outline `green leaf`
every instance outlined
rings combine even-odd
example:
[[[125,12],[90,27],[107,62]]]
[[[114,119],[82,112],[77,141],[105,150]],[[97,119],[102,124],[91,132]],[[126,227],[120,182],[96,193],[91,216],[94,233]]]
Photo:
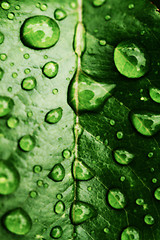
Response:
[[[159,102],[160,83],[159,72],[160,59],[159,55],[160,23],[160,15],[156,7],[147,0],[124,1],[120,0],[48,0],[43,3],[27,0],[23,1],[9,0],[8,2],[2,1],[0,9],[1,30],[0,37],[0,124],[0,202],[1,210],[0,239],[7,240],[55,239],[96,240],[102,239],[115,240],[121,239],[148,240],[158,240],[160,236],[159,224],[160,208],[160,179],[159,166],[160,150],[159,143],[160,139]]]

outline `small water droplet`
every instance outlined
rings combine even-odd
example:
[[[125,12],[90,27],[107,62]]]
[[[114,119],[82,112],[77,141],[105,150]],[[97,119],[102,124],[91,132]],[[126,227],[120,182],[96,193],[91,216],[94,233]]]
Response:
[[[123,193],[118,189],[111,189],[110,191],[109,189],[108,196],[108,202],[110,205],[112,207],[116,209],[123,209],[126,205],[126,201]]]
[[[105,139],[104,143],[106,147],[107,145],[108,147],[109,142],[108,139]]]
[[[19,75],[15,72],[13,74],[12,72],[12,77],[15,78]]]
[[[1,61],[5,61],[7,59],[7,55],[5,53],[1,53],[3,54],[0,54],[0,57]]]
[[[139,198],[137,199],[136,200],[136,204],[140,206],[143,205],[144,205],[144,199]]]
[[[42,187],[43,185],[43,181],[42,180],[38,180],[37,183],[37,184],[38,187]]]
[[[145,215],[144,220],[144,222],[148,225],[153,225],[154,223],[154,219],[150,214],[146,214],[148,215]]]
[[[56,88],[52,90],[52,93],[55,95],[59,94],[58,93],[58,88],[57,90]]]
[[[126,178],[124,177],[126,176],[121,176],[120,179],[121,182],[124,182]]]
[[[151,88],[150,87],[149,92],[151,99],[157,103],[160,103],[160,89],[155,88]]]
[[[21,40],[23,43],[25,45],[30,48],[37,49],[43,49],[51,47],[56,44],[59,39],[60,35],[60,30],[58,24],[51,18],[46,16],[38,15],[39,16],[34,16],[29,18],[25,20],[21,28]]]
[[[62,236],[63,232],[62,228],[60,226],[57,226],[53,227],[50,233],[50,236],[55,239],[58,239]]]
[[[76,9],[77,5],[76,2],[72,2],[71,1],[70,6],[72,9]]]
[[[10,117],[7,121],[7,126],[10,128],[16,128],[18,126],[19,120],[15,117],[11,116],[13,117]]]
[[[33,112],[31,111],[29,111],[28,113],[27,111],[27,115],[29,118],[33,116]]]
[[[95,7],[99,7],[103,5],[105,2],[105,0],[93,0],[93,4]]]
[[[153,178],[152,181],[153,183],[157,183],[157,179],[155,178]]]
[[[63,111],[61,107],[54,109],[48,112],[45,117],[45,121],[50,124],[54,124],[59,122],[61,120]]]
[[[92,187],[90,186],[88,186],[87,189],[90,193],[92,191]]]
[[[91,171],[87,165],[81,161],[77,160],[76,159],[73,163],[72,171],[74,179],[82,181],[91,180],[89,179],[93,178],[93,175]]]
[[[61,165],[63,164],[58,163],[60,164],[57,164],[53,167],[48,176],[50,179],[56,182],[59,182],[63,180],[65,176],[65,170],[63,166]]]
[[[32,150],[35,146],[35,141],[33,137],[29,135],[26,135],[22,137],[19,141],[19,146],[21,149],[22,150],[26,152],[28,152]]]
[[[48,183],[44,183],[44,188],[48,188],[49,186],[49,184]]]
[[[0,43],[1,45],[4,41],[4,35],[1,31],[0,33]]]
[[[139,232],[136,228],[132,227],[128,227],[124,229],[121,235],[121,240],[127,240],[131,239],[136,240],[140,240],[140,236]]]
[[[160,200],[160,187],[159,187],[155,190],[154,195],[157,200]]]
[[[104,232],[107,233],[109,233],[109,229],[108,228],[104,228]]]
[[[12,87],[8,87],[7,91],[8,89],[8,92],[12,92]]]
[[[63,202],[61,201],[59,201],[55,204],[54,209],[55,213],[58,214],[63,214],[65,210],[65,206]]]
[[[31,56],[27,53],[26,53],[22,56],[26,59],[29,59],[30,57]]]
[[[120,132],[116,132],[118,133],[116,134],[118,139],[122,139],[123,137],[123,132],[119,131]]]
[[[63,195],[61,194],[57,194],[56,197],[59,201],[60,200],[63,198]]]
[[[131,4],[128,5],[129,10],[130,9],[134,9],[135,5],[131,3]]]
[[[99,44],[102,46],[105,46],[106,44],[106,40],[99,40]]]
[[[24,78],[21,84],[22,88],[27,91],[33,90],[35,88],[36,84],[36,79],[33,77],[26,77],[28,78]]]
[[[85,202],[79,201],[74,201],[71,206],[70,215],[72,224],[77,225],[81,224],[91,218],[96,216],[96,212],[93,206],[92,205]]]
[[[115,125],[115,120],[111,119],[110,121],[110,125],[113,126]]]
[[[40,173],[42,171],[42,167],[39,165],[35,165],[33,168],[33,172],[36,173]]]
[[[135,43],[131,41],[123,41],[115,48],[114,55],[114,61],[117,68],[120,73],[125,76],[129,78],[139,78],[143,76],[148,72],[149,66],[149,58],[145,50],[139,43]]]
[[[136,130],[140,133],[145,136],[152,136],[157,133],[160,129],[160,115],[149,113],[131,113],[130,115],[131,121]]]
[[[106,21],[108,21],[112,18],[111,17],[110,15],[106,15],[105,18]]]
[[[31,229],[32,225],[32,221],[27,212],[25,211],[21,208],[17,208],[10,211],[4,216],[4,224],[7,230],[17,235],[26,235]]]
[[[44,75],[48,78],[52,78],[56,77],[56,76],[58,73],[59,66],[58,65],[56,62],[51,61],[51,62],[46,63],[43,68],[42,71]]]
[[[24,71],[25,74],[28,74],[32,71],[28,68],[26,68]]]
[[[149,152],[148,155],[149,158],[152,158],[153,156],[153,152]]]
[[[7,2],[5,1],[1,3],[1,5],[2,9],[7,10],[11,9],[10,8],[10,4]]]
[[[123,165],[127,165],[128,164],[133,160],[134,156],[133,154],[128,152],[128,151],[120,149],[116,150],[114,152],[114,157],[117,162]]]
[[[42,11],[46,11],[48,7],[47,4],[41,4],[40,7],[41,12]]]
[[[12,12],[10,12],[10,14],[9,12],[7,16],[9,20],[13,20],[15,16],[16,15]]]
[[[4,161],[0,160],[0,194],[5,195],[11,194],[12,193],[18,188],[20,180],[20,178],[19,174],[17,170],[12,163],[8,161]]]
[[[20,5],[16,5],[15,8],[16,10],[20,10],[21,6],[20,8]]]
[[[9,97],[4,96],[0,96],[0,117],[3,117],[10,113],[12,111],[14,104],[13,100]]]
[[[56,20],[60,21],[66,18],[67,16],[67,14],[64,10],[60,9],[56,9],[54,13],[54,16]]]
[[[36,198],[37,196],[38,195],[36,191],[33,190],[29,192],[29,196],[32,198]]]
[[[62,152],[62,156],[66,159],[70,158],[71,154],[70,150],[66,149]]]

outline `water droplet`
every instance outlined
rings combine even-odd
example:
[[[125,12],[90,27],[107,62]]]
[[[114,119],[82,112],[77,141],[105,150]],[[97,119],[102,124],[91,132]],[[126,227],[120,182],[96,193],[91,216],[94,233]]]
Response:
[[[11,98],[4,96],[0,96],[0,117],[6,116],[8,114],[12,111],[14,104],[13,100]]]
[[[28,78],[24,78],[21,85],[23,89],[29,91],[34,89],[36,85],[36,79],[33,77],[26,77]]]
[[[149,158],[153,157],[153,152],[149,152],[148,155]]]
[[[118,133],[116,134],[118,139],[122,139],[123,137],[123,132],[119,131],[120,132],[116,132]]]
[[[124,229],[121,235],[121,240],[130,240],[131,239],[136,240],[140,240],[140,237],[139,232],[136,228],[132,227],[128,227]]]
[[[31,56],[27,53],[26,53],[22,56],[26,59],[29,59],[30,57]]]
[[[0,69],[0,81],[2,80],[4,73],[4,71],[1,67]]]
[[[45,183],[44,186],[44,188],[48,188],[49,187],[48,183]]]
[[[9,128],[16,128],[18,126],[19,120],[15,117],[11,116],[13,117],[11,117],[7,120],[7,124]]]
[[[1,45],[4,41],[4,36],[2,32],[0,32],[0,43]]]
[[[140,133],[145,136],[152,136],[157,133],[160,129],[160,115],[149,113],[131,113],[130,118],[131,116],[131,121],[136,130]]]
[[[35,165],[33,168],[33,172],[36,173],[40,173],[42,171],[42,167],[39,165]]]
[[[155,178],[153,178],[152,181],[153,183],[157,183],[157,179]]]
[[[32,117],[33,116],[33,112],[31,111],[30,111],[27,113],[27,117]]]
[[[105,100],[111,96],[111,92],[115,87],[117,85],[113,84],[99,83],[95,81],[85,74],[85,76],[82,72],[79,76],[79,80],[77,84],[76,80],[75,75],[71,82],[69,86],[68,97],[68,102],[75,112],[80,111],[78,112],[88,111],[92,111],[96,110],[104,104]],[[78,108],[76,111],[76,97],[74,96],[78,96],[78,100],[79,104],[78,103]]]
[[[117,162],[123,165],[127,165],[128,164],[133,160],[134,156],[133,154],[128,152],[129,151],[118,149],[120,150],[115,150],[114,153],[114,157]]]
[[[4,161],[0,160],[0,194],[5,195],[11,194],[12,193],[18,188],[20,180],[20,178],[19,174],[17,170],[12,163],[8,161]]]
[[[29,196],[32,198],[36,198],[38,194],[37,193],[37,192],[33,190],[34,191],[30,191],[29,194]]]
[[[10,9],[10,4],[7,2],[2,2],[1,5],[2,9],[6,10]]]
[[[144,222],[148,225],[153,225],[154,223],[154,218],[149,214],[147,214],[144,218]]]
[[[144,199],[138,198],[140,199],[136,199],[136,204],[142,206],[140,205],[144,205]]]
[[[116,209],[123,209],[126,205],[126,201],[123,193],[118,189],[111,189],[110,191],[109,189],[108,196],[108,202],[110,205],[112,207]]]
[[[58,88],[57,90],[56,88],[52,90],[52,92],[54,95],[58,94]]]
[[[160,187],[156,189],[154,193],[155,198],[158,200],[160,200]]]
[[[73,44],[73,48],[78,57],[82,56],[82,55],[84,52],[86,48],[86,34],[85,27],[82,22],[79,22],[76,26],[75,31]]]
[[[95,7],[99,7],[103,5],[105,2],[105,0],[93,0],[93,4]]]
[[[115,120],[110,119],[112,120],[110,120],[110,125],[113,126],[115,125]]]
[[[35,141],[33,137],[29,135],[26,135],[22,137],[19,141],[19,146],[23,151],[28,152],[32,150],[35,146]]]
[[[21,6],[20,8],[20,5],[16,5],[15,8],[16,10],[20,10]]]
[[[58,163],[60,164],[57,164],[53,167],[48,176],[50,179],[56,182],[59,182],[63,180],[65,176],[65,170],[63,166],[61,165],[63,164]]]
[[[13,20],[15,16],[16,15],[12,12],[10,12],[10,14],[9,12],[7,16],[9,20]]]
[[[54,109],[48,112],[45,117],[45,121],[50,124],[54,124],[59,122],[61,120],[63,111],[61,107]]]
[[[83,131],[83,127],[78,123],[77,122],[74,126],[74,135],[80,137],[82,135]]]
[[[24,45],[25,45],[30,48],[37,49],[43,49],[51,47],[56,44],[59,39],[60,34],[60,30],[58,25],[53,19],[46,16],[38,15],[39,16],[34,16],[29,18],[25,20],[21,28],[21,39]]]
[[[158,103],[160,103],[160,89],[154,88],[150,88],[149,91],[150,96],[152,100]]]
[[[130,9],[134,9],[135,5],[134,7],[134,3],[133,5],[132,3],[128,5],[129,10]]]
[[[54,13],[54,16],[56,20],[60,21],[66,18],[67,16],[67,14],[64,10],[60,9],[56,9]]]
[[[55,213],[58,214],[63,214],[65,210],[65,206],[63,202],[61,201],[59,201],[55,204],[54,209]]]
[[[8,87],[7,91],[8,89],[8,92],[12,92],[12,87]]]
[[[96,212],[93,206],[92,205],[85,202],[79,201],[74,201],[71,206],[70,215],[72,224],[77,225],[82,223],[86,221],[91,218],[96,216]]]
[[[106,15],[105,18],[106,21],[108,21],[112,18],[111,17],[110,15]]]
[[[7,55],[5,53],[1,53],[3,54],[0,54],[0,57],[1,61],[5,61],[7,59]]]
[[[46,11],[48,7],[47,4],[41,4],[40,7],[41,12],[42,11]]]
[[[104,232],[107,233],[109,233],[109,229],[108,228],[104,228]]]
[[[105,46],[106,44],[106,40],[99,40],[99,44],[102,46]]]
[[[120,73],[125,76],[129,78],[139,78],[145,75],[147,72],[149,68],[149,58],[144,48],[138,43],[134,43],[131,41],[123,41],[115,48],[114,55],[114,61],[117,68]]]
[[[56,197],[57,199],[61,200],[63,197],[63,195],[61,194],[57,194]]]
[[[121,176],[120,179],[121,182],[124,182],[126,178],[124,177],[126,176]]]
[[[28,74],[32,71],[28,68],[26,68],[24,71],[25,74]]]
[[[71,154],[70,150],[66,149],[62,152],[62,155],[65,159],[70,158]]]
[[[15,72],[13,74],[12,72],[12,77],[15,78],[19,75]]]
[[[104,143],[106,147],[107,145],[108,147],[109,142],[108,139],[105,139]]]
[[[57,226],[53,227],[50,233],[50,236],[55,239],[58,239],[62,236],[63,232],[62,228],[60,226]]]
[[[16,208],[18,209],[14,209],[7,213],[4,217],[4,224],[7,230],[17,235],[26,235],[31,229],[32,225],[32,221],[27,212],[25,211],[21,208]]]
[[[75,160],[73,163],[73,167],[72,171],[74,179],[82,181],[91,180],[89,179],[93,178],[93,175],[91,171],[87,165],[81,161]]]
[[[58,73],[58,69],[59,67],[57,63],[52,61],[47,63],[46,63],[43,68],[42,71],[44,75],[48,78],[52,78],[56,77],[56,76]]]
[[[42,180],[38,180],[37,182],[37,186],[42,187],[43,185],[43,181]]]

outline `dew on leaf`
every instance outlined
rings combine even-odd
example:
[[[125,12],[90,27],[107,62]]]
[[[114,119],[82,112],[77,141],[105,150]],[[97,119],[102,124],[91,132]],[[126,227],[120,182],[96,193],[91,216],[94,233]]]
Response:
[[[29,59],[30,57],[31,56],[27,53],[26,53],[22,56],[26,59]]]
[[[29,18],[25,20],[21,28],[21,35],[20,33],[21,40],[25,46],[35,49],[45,49],[51,47],[56,44],[59,39],[60,35],[60,30],[58,24],[51,18],[46,16],[40,15],[36,16],[34,16]]]
[[[111,119],[110,121],[110,125],[113,126],[115,125],[115,120]]]
[[[43,181],[42,180],[38,180],[37,183],[37,184],[38,187],[42,187],[43,185]]]
[[[63,166],[61,165],[63,164],[58,163],[60,164],[56,164],[52,169],[48,175],[48,177],[52,180],[56,182],[59,182],[63,180],[65,176],[65,170]]]
[[[15,8],[16,10],[20,10],[21,6],[20,8],[20,5],[16,5]]]
[[[8,92],[12,92],[12,87],[8,87],[7,91],[8,89]]]
[[[106,138],[104,142],[105,146],[108,146],[109,142],[108,138],[107,140]]]
[[[54,95],[58,94],[58,88],[57,90],[56,88],[52,90],[52,92]]]
[[[126,176],[121,176],[120,179],[121,182],[124,182],[126,178],[124,177]]]
[[[107,233],[109,233],[109,229],[108,228],[104,228],[104,232]]]
[[[74,201],[71,206],[70,215],[72,224],[74,225],[78,225],[83,223],[84,222],[90,219],[91,218],[96,216],[96,213],[95,209],[92,205],[85,202],[79,201]]]
[[[1,31],[0,33],[0,43],[1,45],[4,41],[4,35]]]
[[[133,5],[132,3],[128,5],[129,10],[130,9],[134,9],[135,5],[134,7],[134,3]]]
[[[155,178],[153,178],[152,181],[153,183],[157,183],[157,179]]]
[[[131,121],[135,129],[141,134],[145,136],[152,136],[157,133],[160,129],[160,115],[156,114],[148,113],[131,113],[130,115]]]
[[[63,195],[61,194],[57,194],[56,197],[59,201],[60,200],[63,198]]]
[[[64,151],[63,149],[62,156],[66,159],[70,158],[71,154],[70,150],[66,149]]]
[[[118,139],[122,139],[123,137],[123,132],[119,131],[120,132],[116,132],[118,133],[116,134]]]
[[[5,61],[7,59],[7,55],[5,53],[1,53],[3,54],[0,54],[0,57],[1,61]]]
[[[59,68],[57,63],[52,61],[47,63],[46,63],[43,68],[42,71],[44,75],[48,78],[52,78],[56,77],[57,73],[58,75],[58,70]]]
[[[29,192],[29,196],[32,198],[36,198],[37,196],[38,195],[36,191],[33,190]]]
[[[77,5],[75,2],[71,2],[70,5],[71,8],[74,9],[78,6]]]
[[[108,21],[112,18],[111,17],[110,15],[106,15],[105,18],[106,21]]]
[[[105,2],[107,0],[93,0],[93,6],[98,7],[102,6]]]
[[[1,67],[0,69],[0,81],[2,80],[4,73],[4,71]]]
[[[149,152],[148,155],[149,158],[153,157],[153,152]]]
[[[48,183],[44,183],[44,188],[48,188],[49,187]]]
[[[144,204],[144,199],[140,198],[139,198],[137,199],[136,200],[136,204],[140,206]]]
[[[67,13],[62,9],[56,9],[54,13],[54,16],[56,20],[60,21],[66,18],[67,17]]]
[[[46,11],[48,7],[47,4],[41,4],[40,7],[41,12],[42,11]]]
[[[154,223],[154,219],[150,214],[146,214],[148,215],[145,215],[144,220],[144,222],[148,225],[153,225]]]
[[[61,120],[63,111],[61,107],[54,109],[48,112],[45,117],[45,121],[50,124],[54,124],[59,122]]]
[[[15,78],[19,75],[15,72],[13,74],[12,72],[12,77]]]
[[[77,160],[76,159],[73,163],[72,170],[72,172],[74,179],[81,181],[91,180],[89,179],[93,178],[93,175],[91,171],[87,165],[81,161]]]
[[[7,230],[17,235],[26,235],[31,229],[32,225],[32,221],[30,217],[26,211],[25,211],[21,208],[17,208],[10,211],[6,214],[5,213],[4,220],[4,224]]]
[[[90,193],[92,191],[92,187],[90,186],[88,186],[87,189]]]
[[[9,97],[5,96],[0,96],[0,117],[3,117],[10,113],[12,111],[14,104],[13,100]]]
[[[106,44],[106,40],[99,40],[99,44],[102,46],[105,46]]]
[[[34,89],[36,85],[36,81],[35,77],[31,77],[33,76],[24,78],[21,84],[22,88],[27,91],[33,90]]]
[[[114,61],[117,68],[120,73],[128,78],[139,78],[143,76],[148,72],[149,68],[149,58],[145,50],[139,43],[135,43],[131,41],[124,41],[120,43],[119,43],[115,49],[114,54]]]
[[[27,117],[32,117],[33,116],[33,112],[32,111],[28,111],[30,112],[27,112]]]
[[[10,12],[10,14],[9,12],[7,16],[9,20],[13,20],[15,16],[16,15],[12,12]]]
[[[156,103],[160,103],[160,89],[156,88],[150,88],[149,90],[149,94],[152,100],[156,102]]]
[[[39,165],[35,165],[33,168],[33,172],[36,173],[40,173],[42,171],[42,167]]]
[[[7,10],[11,9],[10,8],[10,4],[7,2],[5,1],[1,3],[1,5],[2,9]]]
[[[12,129],[17,127],[18,126],[19,120],[15,117],[11,116],[13,117],[10,117],[7,121],[7,125],[9,128],[13,128]]]
[[[133,160],[134,156],[133,154],[125,150],[121,149],[118,149],[114,151],[114,157],[117,162],[123,165],[127,165],[128,164]]]
[[[65,206],[63,202],[62,201],[58,201],[55,205],[54,208],[54,212],[57,214],[63,214],[65,210]]]
[[[73,44],[73,48],[75,52],[78,56],[81,56],[84,52],[86,48],[86,33],[85,28],[82,22],[80,22],[76,25],[74,39]]]
[[[62,228],[60,226],[57,226],[53,227],[50,233],[50,236],[55,239],[58,239],[62,236],[63,232]]]
[[[99,83],[95,81],[88,76],[81,73],[79,76],[79,80],[77,84],[75,76],[73,78],[70,85],[69,84],[68,98],[68,102],[75,112],[77,111],[76,108],[76,100],[75,96],[79,95],[78,96],[78,102],[79,102],[78,106],[78,110],[79,112],[88,111],[94,111],[98,109],[104,104],[105,100],[109,98],[111,95],[111,91],[115,88],[116,84]],[[78,89],[78,94],[77,92]]]
[[[8,161],[4,161],[0,160],[0,194],[5,195],[11,194],[12,193],[18,188],[20,180],[20,178],[19,174],[17,170],[12,163]]]
[[[28,74],[32,71],[28,68],[26,68],[24,71],[25,74]]]
[[[130,240],[131,239],[136,240],[140,240],[140,235],[138,230],[134,227],[128,227],[124,229],[121,235],[121,240]]]
[[[34,138],[30,135],[26,135],[22,137],[19,141],[19,146],[21,149],[22,150],[26,152],[28,152],[32,150],[35,146],[35,142]]]
[[[160,187],[159,187],[155,190],[154,195],[154,197],[158,200],[160,200]]]
[[[110,205],[112,207],[116,209],[123,209],[126,205],[126,200],[124,195],[120,190],[115,188],[116,189],[113,189],[109,190],[107,198],[108,198],[108,202]]]

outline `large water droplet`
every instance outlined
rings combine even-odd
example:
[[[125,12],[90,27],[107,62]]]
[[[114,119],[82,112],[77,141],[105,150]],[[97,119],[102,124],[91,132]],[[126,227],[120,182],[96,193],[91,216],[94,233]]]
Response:
[[[19,120],[15,117],[11,116],[13,117],[11,117],[7,120],[7,124],[9,128],[16,128],[18,126]]]
[[[91,180],[89,179],[93,178],[93,175],[91,171],[87,165],[81,161],[77,160],[75,160],[73,164],[73,168],[72,170],[74,179],[82,181],[87,180]]]
[[[93,0],[93,4],[95,7],[99,7],[103,5],[101,4],[104,4],[106,0]]]
[[[66,18],[67,14],[63,9],[56,9],[54,13],[54,16],[56,20],[60,21]]]
[[[96,216],[96,212],[93,206],[92,205],[85,202],[79,201],[74,201],[72,205],[71,206],[70,215],[72,224],[77,225],[82,223],[86,221],[91,218]]]
[[[148,113],[131,113],[130,118],[131,116],[131,121],[136,130],[143,135],[148,136],[152,136],[157,133],[160,129],[160,115],[156,114]]]
[[[33,77],[26,77],[28,78],[24,78],[21,85],[23,89],[29,91],[34,89],[36,85],[36,79]]]
[[[57,164],[53,167],[48,176],[49,178],[56,182],[59,182],[63,180],[65,176],[65,170],[63,166],[61,165],[63,164],[58,163],[60,164]]]
[[[2,9],[6,10],[10,9],[10,4],[7,2],[5,1],[1,3],[1,5]]]
[[[6,116],[6,115],[10,113],[13,108],[14,104],[13,100],[9,97],[4,96],[0,96],[0,117]]]
[[[111,92],[115,87],[117,85],[113,84],[99,83],[95,81],[88,76],[84,75],[86,74],[81,73],[79,76],[79,79],[77,83],[76,80],[75,75],[74,78],[73,78],[69,87],[68,96],[68,102],[75,112],[80,111],[78,112],[87,111],[92,111],[96,110],[104,104],[105,100],[111,96]],[[77,107],[76,99],[78,96],[78,109],[76,109]]]
[[[114,58],[115,64],[119,72],[123,75],[129,78],[139,78],[145,75],[147,72],[149,68],[149,58],[145,50],[139,43],[135,43],[131,41],[122,41],[115,49],[114,54]]]
[[[140,236],[139,232],[136,228],[132,227],[126,227],[128,228],[124,229],[121,235],[121,240],[132,240],[130,239],[135,240],[140,240]]]
[[[50,236],[55,239],[59,239],[62,235],[63,231],[61,227],[60,226],[57,226],[53,227],[50,233]]]
[[[31,229],[32,223],[31,219],[27,213],[21,208],[16,208],[18,209],[14,209],[7,213],[4,217],[4,224],[8,231],[9,231],[17,235],[24,235],[28,233]]]
[[[21,28],[21,39],[24,45],[25,45],[28,47],[35,49],[43,49],[48,48],[56,44],[59,39],[60,34],[60,30],[58,24],[51,18],[46,16],[38,15],[39,16],[34,16],[29,18],[25,20]]]
[[[129,151],[123,150],[118,149],[120,150],[115,150],[114,153],[114,157],[117,162],[123,165],[127,165],[128,164],[133,160],[134,156],[133,154],[128,152]]]
[[[35,141],[33,137],[29,135],[26,135],[22,137],[19,141],[19,146],[23,151],[28,152],[32,150],[35,146]]]
[[[52,61],[47,63],[46,63],[43,68],[42,71],[45,76],[49,78],[54,78],[58,73],[58,69],[59,67],[57,63]]]
[[[126,205],[126,201],[123,193],[118,189],[111,189],[110,191],[109,189],[108,196],[108,202],[113,208],[118,209],[123,209]]]
[[[154,219],[150,214],[146,214],[148,215],[145,215],[144,220],[144,222],[148,225],[153,225],[154,223]]]
[[[65,206],[63,202],[61,201],[59,201],[55,204],[54,209],[55,213],[58,214],[63,214],[65,209]]]
[[[0,194],[5,195],[11,194],[12,193],[18,188],[20,180],[20,178],[19,174],[17,170],[13,165],[12,163],[8,161],[4,161],[0,160]]]
[[[149,91],[150,96],[152,99],[154,101],[158,103],[160,103],[160,89],[154,88],[150,88]]]
[[[160,200],[160,187],[159,187],[155,190],[154,195],[157,200]]]
[[[70,150],[66,149],[64,151],[63,149],[62,156],[66,159],[70,158],[71,154]]]
[[[54,109],[48,112],[45,117],[45,121],[48,123],[53,124],[57,123],[61,120],[63,111],[61,107]]]

